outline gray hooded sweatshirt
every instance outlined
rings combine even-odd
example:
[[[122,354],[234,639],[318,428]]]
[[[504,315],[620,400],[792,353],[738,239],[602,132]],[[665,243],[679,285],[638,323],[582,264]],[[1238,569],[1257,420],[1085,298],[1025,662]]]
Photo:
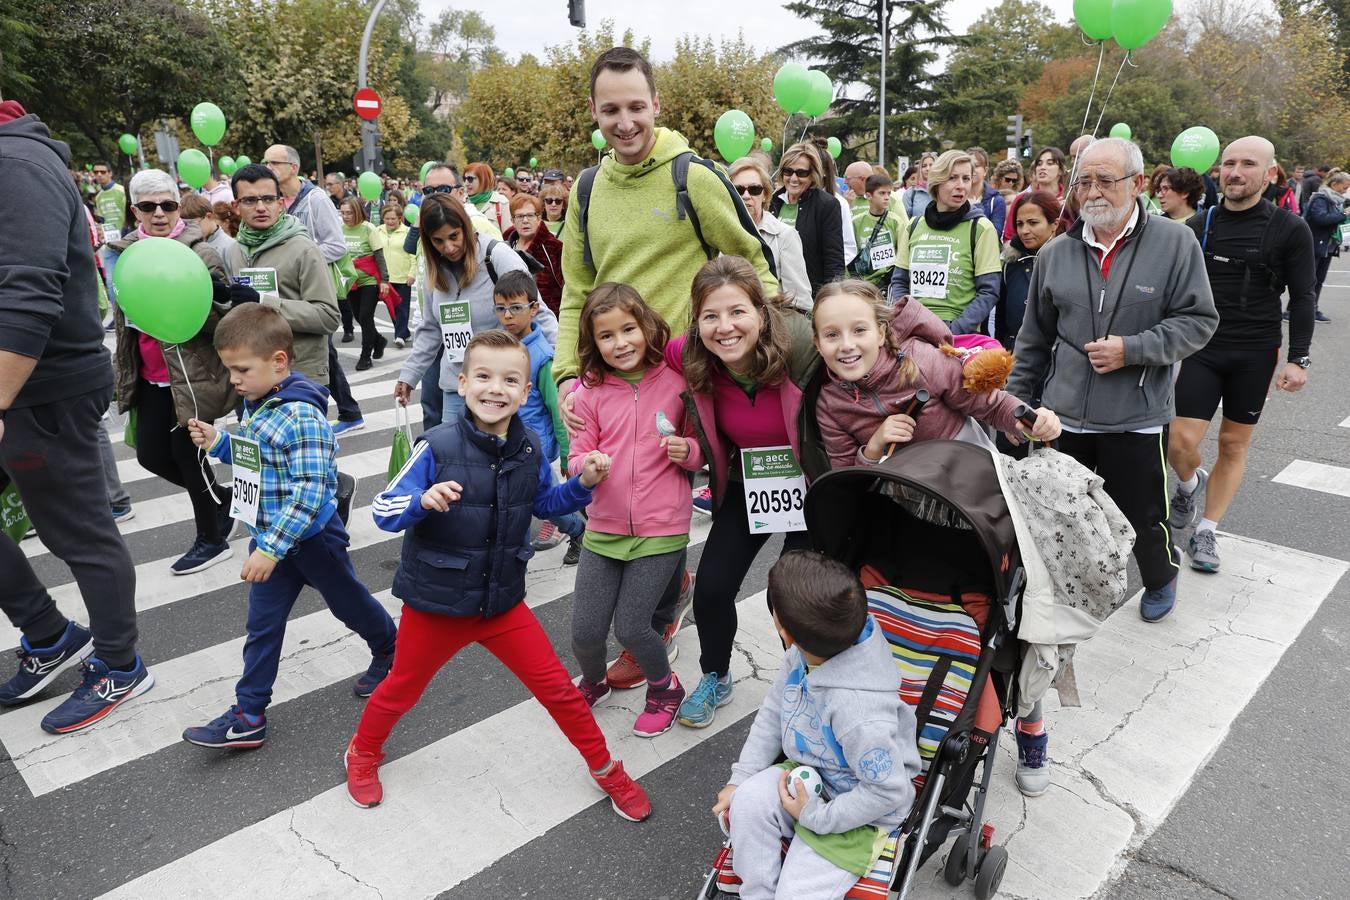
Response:
[[[900,676],[883,633],[870,615],[855,644],[809,671],[798,648],[788,649],[784,664],[758,712],[728,783],[737,785],[774,764],[780,752],[796,763],[814,767],[820,775],[828,798],[813,795],[802,812],[799,823],[818,834],[838,833],[869,824],[890,832],[906,817],[916,795],[911,780],[920,770],[914,713],[899,697]]]

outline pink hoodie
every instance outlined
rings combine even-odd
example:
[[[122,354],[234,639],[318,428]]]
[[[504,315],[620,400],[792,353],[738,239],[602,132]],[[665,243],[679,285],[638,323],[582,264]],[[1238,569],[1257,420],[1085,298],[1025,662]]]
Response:
[[[937,350],[938,345],[952,342],[952,335],[943,321],[920,303],[905,296],[895,310],[890,329],[900,343],[902,355],[913,359],[920,372],[918,383],[901,387],[897,383],[900,359],[884,348],[870,372],[857,382],[844,382],[829,371],[817,401],[816,416],[832,468],[871,463],[861,458],[860,451],[887,416],[903,411],[919,388],[926,388],[931,396],[920,417],[912,440],[951,439],[959,433],[968,416],[1007,432],[1018,428],[1013,412],[1022,402],[1002,390],[986,394],[972,394],[964,389],[961,361]]]
[[[585,428],[572,437],[568,466],[574,470],[589,451],[598,450],[612,457],[610,476],[596,488],[587,512],[589,528],[600,533],[649,537],[688,534],[692,509],[688,476],[681,469],[697,471],[704,463],[698,441],[689,440],[689,456],[681,465],[670,461],[657,428],[658,412],[674,427],[675,435],[688,436],[681,394],[686,388],[684,377],[663,362],[649,368],[636,385],[610,373],[596,386],[581,385],[576,389],[574,410],[585,422]]]

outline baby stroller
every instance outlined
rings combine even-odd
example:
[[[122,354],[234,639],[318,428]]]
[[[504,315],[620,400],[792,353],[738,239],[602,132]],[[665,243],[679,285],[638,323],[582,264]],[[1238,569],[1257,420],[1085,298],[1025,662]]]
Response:
[[[983,819],[999,734],[1015,706],[1015,676],[1020,659],[1015,633],[1023,580],[1014,530],[988,449],[957,441],[928,441],[906,447],[878,465],[839,469],[822,476],[808,491],[804,514],[816,548],[858,570],[867,589],[869,611],[887,637],[902,678],[901,698],[915,709],[922,770],[915,778],[916,800],[907,817],[891,835],[879,860],[845,897],[858,899],[905,898],[918,868],[957,831],[943,875],[953,887],[973,878],[975,895],[983,900],[996,894],[1007,863],[1007,850],[992,844],[994,828]],[[731,867],[731,838],[720,850],[698,896],[702,900],[739,894],[740,881]]]

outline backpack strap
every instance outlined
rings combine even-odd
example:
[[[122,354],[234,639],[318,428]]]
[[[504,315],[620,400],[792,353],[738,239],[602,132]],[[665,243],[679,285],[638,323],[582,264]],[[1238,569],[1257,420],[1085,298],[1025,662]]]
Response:
[[[500,242],[494,238],[489,238],[485,253],[485,265],[491,281],[495,285],[498,280],[498,276],[492,260],[493,251]]]
[[[1211,206],[1205,214],[1201,239],[1201,245],[1202,251],[1207,251],[1207,241],[1210,233],[1213,216],[1218,206]]]
[[[588,231],[588,210],[594,183],[598,169],[598,165],[585,168],[576,181],[576,209],[571,212],[579,216],[578,223],[582,238],[583,248],[583,261],[587,266],[594,267],[592,254]]]

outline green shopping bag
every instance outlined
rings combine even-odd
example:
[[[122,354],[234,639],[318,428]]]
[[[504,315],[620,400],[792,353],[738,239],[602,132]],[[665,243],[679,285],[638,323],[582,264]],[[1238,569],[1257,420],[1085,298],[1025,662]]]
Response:
[[[6,534],[16,543],[22,541],[31,527],[29,519],[16,486],[11,481],[0,493],[0,530]]]
[[[408,461],[412,454],[412,434],[407,407],[395,399],[395,427],[388,469],[387,483],[392,483],[395,477]]]

